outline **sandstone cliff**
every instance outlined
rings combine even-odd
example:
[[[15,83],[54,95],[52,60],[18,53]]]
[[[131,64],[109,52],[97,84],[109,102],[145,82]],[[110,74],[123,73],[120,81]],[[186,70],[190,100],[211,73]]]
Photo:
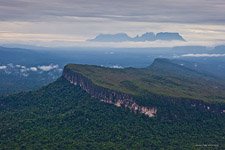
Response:
[[[83,75],[78,72],[71,70],[67,68],[64,68],[63,75],[63,77],[67,80],[72,84],[79,86],[93,97],[98,99],[103,102],[110,104],[112,104],[118,107],[121,107],[130,109],[132,112],[144,114],[150,117],[154,117],[155,116],[157,112],[157,108],[155,107],[151,107],[141,106],[137,104],[134,100],[132,96],[124,93],[112,90],[102,87],[96,85],[89,79]]]

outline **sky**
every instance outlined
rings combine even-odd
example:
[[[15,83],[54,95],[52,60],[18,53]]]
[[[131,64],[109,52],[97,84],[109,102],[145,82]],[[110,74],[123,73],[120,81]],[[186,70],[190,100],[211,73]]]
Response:
[[[225,0],[0,0],[0,43],[12,43],[54,47],[59,46],[86,46],[95,47],[97,46],[108,47],[166,47],[186,45],[200,45],[211,46],[225,44]],[[90,39],[101,33],[108,33],[113,34],[123,32],[131,36],[148,32],[178,32],[184,37],[187,42],[179,42],[175,41],[171,42],[160,41],[152,42],[138,42],[108,43],[86,42],[87,39]]]

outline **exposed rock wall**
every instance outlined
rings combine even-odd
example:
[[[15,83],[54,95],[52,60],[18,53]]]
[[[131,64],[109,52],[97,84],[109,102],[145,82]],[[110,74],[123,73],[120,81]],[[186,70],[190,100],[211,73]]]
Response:
[[[138,105],[135,101],[134,101],[132,96],[121,92],[119,92],[105,88],[95,85],[91,80],[79,73],[69,69],[65,68],[64,67],[63,76],[66,80],[67,80],[72,84],[77,85],[79,86],[93,97],[94,97],[101,100],[103,102],[110,104],[112,104],[118,107],[128,108],[132,111],[136,113],[141,113],[146,115],[150,117],[154,117],[155,116],[157,112],[157,108],[153,107],[147,107]]]

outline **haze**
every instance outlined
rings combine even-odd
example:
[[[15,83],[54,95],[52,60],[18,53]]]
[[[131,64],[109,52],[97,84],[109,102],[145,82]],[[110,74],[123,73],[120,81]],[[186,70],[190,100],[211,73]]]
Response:
[[[185,1],[175,0],[141,0],[137,1],[133,0],[116,0],[112,1],[106,0],[97,0],[93,1],[87,0],[76,0],[72,1],[68,0],[57,0],[53,1],[47,0],[18,0],[14,1],[0,0],[0,38],[1,44],[7,44],[11,43],[53,47],[62,46],[116,47],[168,47],[186,45],[196,45],[213,46],[225,43],[225,21],[224,17],[225,11],[225,2],[222,0],[200,0],[196,1],[192,0]],[[101,33],[108,33],[112,34],[126,32],[129,36],[133,36],[147,32],[179,32],[188,42],[179,42],[175,41],[171,42],[140,42],[136,43],[130,42],[126,43],[108,43],[86,42],[86,40],[92,38]]]

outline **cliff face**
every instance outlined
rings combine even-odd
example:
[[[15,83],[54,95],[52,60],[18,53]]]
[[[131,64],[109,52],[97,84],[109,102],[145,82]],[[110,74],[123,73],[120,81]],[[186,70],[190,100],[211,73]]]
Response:
[[[63,77],[67,80],[72,84],[79,86],[93,97],[98,99],[103,102],[110,104],[112,104],[118,107],[129,108],[132,112],[144,114],[150,117],[154,117],[155,116],[157,112],[157,108],[155,107],[147,107],[138,105],[135,101],[134,101],[132,96],[124,93],[115,91],[102,87],[95,85],[91,80],[79,73],[66,68],[64,68],[63,75]]]

